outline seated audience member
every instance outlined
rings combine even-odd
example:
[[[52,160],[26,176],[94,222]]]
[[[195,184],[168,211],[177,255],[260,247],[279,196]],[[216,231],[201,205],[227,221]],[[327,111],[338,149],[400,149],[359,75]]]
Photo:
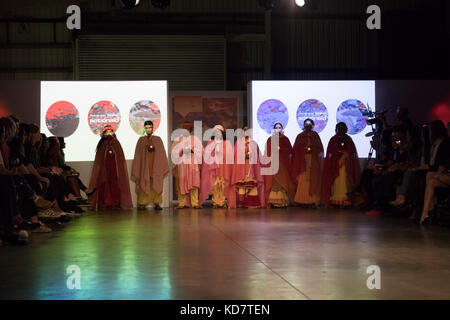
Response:
[[[426,187],[425,191],[423,211],[422,211],[420,223],[423,224],[427,223],[429,220],[434,206],[433,202],[435,190],[437,188],[450,188],[450,164],[446,164],[446,170],[442,172],[433,172],[427,175]]]
[[[407,157],[404,169],[406,169],[403,175],[401,184],[395,200],[390,202],[390,205],[398,207],[402,207],[408,201],[407,197],[412,186],[415,177],[420,170],[427,170],[428,168],[429,140],[427,143],[428,127],[424,126],[421,132],[421,136],[419,136],[417,131],[407,131],[407,141],[406,145],[407,153]]]
[[[25,144],[29,138],[29,125],[25,124],[20,124],[18,132],[16,136],[12,138],[9,144],[9,162],[11,167],[17,169],[24,177],[37,194],[44,196],[49,185],[49,181],[45,178],[39,175],[39,174],[32,165],[30,161],[26,158],[25,153]]]
[[[385,167],[381,168],[380,173],[374,180],[375,200],[372,207],[373,209],[365,213],[371,215],[381,214],[387,207],[389,197],[394,198],[396,190],[396,184],[401,182],[405,170],[409,168],[414,161],[413,156],[408,150],[412,144],[408,144],[408,132],[406,127],[402,126],[399,126],[393,129],[392,139],[393,158]],[[411,142],[414,139],[410,138]]]
[[[362,171],[360,182],[353,195],[362,197],[362,203],[358,206],[362,210],[367,210],[371,208],[375,200],[374,182],[380,179],[384,169],[391,163],[393,159],[392,136],[393,129],[387,122],[384,114],[380,114],[376,116],[380,120],[380,124],[377,124],[376,133],[371,143],[371,145],[376,152],[376,159],[372,159],[368,162],[366,168]]]
[[[27,183],[38,196],[49,201],[49,195],[51,198],[51,193],[49,191],[53,190],[59,193],[63,192],[61,186],[56,184],[50,184],[50,177],[45,177],[41,175],[35,167],[32,161],[36,161],[36,166],[40,167],[40,158],[37,154],[32,152],[31,145],[36,144],[38,139],[40,140],[38,127],[34,125],[19,124],[19,133],[10,141],[10,166],[15,170],[21,174]],[[44,209],[39,212],[39,218],[45,218],[56,219],[70,214],[63,211],[53,197],[49,203],[52,205],[48,208],[40,208]]]
[[[60,165],[60,152],[59,139],[56,137],[48,137],[49,146],[43,162],[45,166],[50,168],[52,173],[64,177],[64,187],[58,190],[57,199],[56,199],[59,206],[66,212],[76,213],[80,213],[84,212],[78,205],[77,199],[73,193],[67,181],[67,176],[64,176],[64,172]]]
[[[41,176],[46,178],[49,182],[46,194],[46,199],[53,202],[57,200],[54,205],[54,209],[58,212],[63,212],[58,205],[58,198],[61,204],[61,197],[64,198],[64,193],[68,188],[64,179],[61,175],[59,175],[51,168],[44,165],[43,160],[46,157],[40,152],[41,145],[46,143],[39,131],[39,128],[35,125],[30,125],[30,132],[24,148],[26,157],[32,166]],[[45,148],[45,146],[41,148]]]
[[[18,136],[12,141],[11,146],[10,158],[25,169],[28,173],[23,172],[23,176],[27,181],[28,183],[37,194],[48,200],[48,193],[52,188],[60,192],[60,189],[50,184],[50,179],[41,175],[37,170],[35,166],[39,167],[37,152],[31,152],[35,149],[31,146],[35,144],[40,140],[39,128],[34,125],[21,124],[20,127]],[[53,202],[51,209],[53,210],[52,215],[66,215],[68,214],[62,211],[54,199],[49,199]],[[47,214],[41,212],[41,216]],[[28,157],[26,151],[28,148]]]
[[[66,177],[69,186],[71,191],[77,198],[79,202],[83,202],[81,197],[80,190],[86,191],[87,187],[84,184],[79,177],[80,175],[78,171],[71,167],[66,164],[65,157],[64,149],[66,148],[64,137],[58,137],[59,145],[60,146],[59,151],[59,158],[58,156],[59,167],[62,168],[64,177]]]
[[[346,134],[348,130],[347,125],[343,122],[336,124],[336,135],[331,138],[328,145],[326,155],[324,166],[322,182],[322,200],[325,205],[334,205],[342,207],[346,207],[351,205],[348,195],[358,184],[360,179],[361,173],[359,161],[356,148],[353,141],[350,136]]]
[[[447,131],[443,122],[439,120],[431,122],[430,126],[431,140],[432,143],[430,151],[430,170],[426,176],[426,185],[423,208],[420,220],[422,224],[428,221],[430,214],[430,212],[433,208],[432,200],[433,200],[435,188],[449,186],[449,179],[448,175],[450,167],[450,139],[448,136]]]
[[[21,227],[25,227],[33,232],[50,232],[51,230],[38,221],[38,213],[39,209],[45,210],[51,207],[52,203],[37,195],[35,191],[30,186],[25,178],[19,172],[18,166],[10,167],[11,160],[9,143],[17,138],[18,127],[13,119],[4,117],[0,119],[0,125],[1,137],[0,141],[1,147],[1,152],[0,173],[9,177],[2,180],[9,180],[9,187],[3,184],[2,188],[4,192],[2,197],[6,196],[6,200],[2,202],[8,207],[7,210],[9,216],[14,215],[14,223]],[[25,168],[22,163],[23,171],[28,172]],[[11,224],[6,227],[10,230]]]
[[[8,241],[14,234],[14,218],[19,215],[15,200],[17,197],[13,178],[10,173],[5,167],[4,162],[8,160],[3,156],[2,148],[0,148],[0,239],[3,241]],[[5,121],[9,121],[5,118],[0,118],[0,144],[3,145],[7,136]]]

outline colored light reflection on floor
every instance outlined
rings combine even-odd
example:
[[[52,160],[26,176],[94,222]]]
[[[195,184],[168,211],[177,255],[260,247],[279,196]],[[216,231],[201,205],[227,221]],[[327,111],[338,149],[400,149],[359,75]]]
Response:
[[[168,270],[169,264],[168,253],[169,247],[162,245],[172,233],[167,230],[156,231],[150,238],[145,229],[138,224],[137,217],[130,215],[98,215],[89,219],[82,219],[72,222],[71,228],[62,232],[56,231],[55,236],[59,239],[49,239],[48,247],[41,258],[52,262],[45,265],[36,270],[38,282],[36,289],[36,299],[85,299],[91,300],[140,299],[171,299],[171,288]],[[81,273],[81,289],[68,289],[67,280],[72,275],[66,273],[67,267],[72,265],[79,266]],[[53,243],[64,244],[64,250],[61,257],[50,257]]]
[[[201,211],[165,209],[161,212],[118,212],[88,213],[49,234],[33,234],[29,246],[0,246],[0,299],[250,299],[447,299],[450,293],[450,237],[446,229],[435,227],[422,228],[405,219],[391,219],[380,216],[369,216],[350,210],[309,209],[291,208],[285,210],[205,209]],[[81,290],[69,290],[66,285],[68,277],[65,269],[70,265],[78,265],[81,270]],[[378,265],[381,272],[381,290],[369,290],[367,267]]]

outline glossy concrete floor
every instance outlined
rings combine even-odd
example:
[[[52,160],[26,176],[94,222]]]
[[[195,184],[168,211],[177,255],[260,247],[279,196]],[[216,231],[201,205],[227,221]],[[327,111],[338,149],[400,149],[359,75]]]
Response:
[[[403,219],[366,216],[359,212],[320,209],[316,210],[290,208],[286,210],[244,210],[204,209],[200,211],[164,209],[161,213],[129,211],[95,213],[89,212],[50,234],[32,234],[30,245],[22,247],[0,246],[0,299],[450,299],[450,231],[439,227],[421,227]],[[68,290],[66,283],[67,279],[66,268],[71,265],[78,265],[81,271],[81,290]],[[381,290],[368,290],[366,283],[368,276],[367,267],[371,265],[379,265],[381,273]]]

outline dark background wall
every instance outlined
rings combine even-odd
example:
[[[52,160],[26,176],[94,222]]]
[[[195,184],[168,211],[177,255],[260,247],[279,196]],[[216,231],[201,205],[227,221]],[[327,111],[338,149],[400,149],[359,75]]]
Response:
[[[40,81],[34,80],[0,80],[0,116],[5,116],[11,114],[16,115],[23,123],[34,123],[38,125],[40,124]]]
[[[385,80],[381,81],[376,81],[376,96],[377,110],[381,111],[385,109],[389,110],[387,116],[390,123],[395,124],[396,120],[395,115],[396,107],[400,106],[404,106],[409,108],[410,117],[413,122],[420,124],[424,122],[438,119],[444,121],[445,123],[450,121],[450,81],[446,80]]]
[[[308,5],[303,8],[296,7],[293,0],[272,0],[277,4],[271,12],[264,11],[257,0],[172,0],[169,8],[162,10],[153,9],[150,0],[141,0],[141,6],[131,10],[122,10],[118,0],[15,0],[0,2],[0,79],[68,80],[85,78],[107,79],[112,73],[119,79],[159,79],[164,71],[170,74],[177,90],[196,90],[199,83],[208,83],[210,90],[242,90],[250,80],[275,79],[282,80],[397,79],[448,79],[450,60],[450,0],[306,0]],[[222,51],[218,46],[196,45],[208,56],[220,57],[222,61],[208,61],[201,70],[196,63],[180,65],[180,47],[186,55],[195,53],[195,49],[187,50],[181,36],[213,37],[218,44],[223,39]],[[80,31],[69,31],[66,27],[66,7],[72,4],[80,5],[82,12],[82,27]],[[382,11],[382,29],[377,32],[366,29],[367,7],[374,4],[379,5]],[[106,41],[96,51],[102,55],[102,64],[96,64],[96,57],[88,54],[91,42],[87,40],[100,36]],[[135,67],[136,58],[143,58],[144,62],[141,69]],[[136,45],[136,38],[143,35],[150,38]],[[120,36],[133,38],[135,42],[116,38]],[[129,49],[125,57],[119,49]],[[164,43],[156,41],[157,37],[163,37]],[[161,61],[164,69],[157,63],[150,61]],[[185,81],[187,74],[192,81]]]
[[[155,9],[149,0],[141,0],[141,6],[131,10],[123,10],[117,0],[15,0],[0,2],[0,80],[15,80],[14,84],[0,81],[0,115],[10,112],[17,113],[26,123],[39,121],[39,93],[38,82],[32,84],[18,80],[170,80],[169,90],[245,90],[249,81],[266,79],[279,80],[377,80],[377,107],[394,109],[400,105],[410,107],[413,120],[419,123],[425,119],[441,118],[448,122],[450,82],[421,81],[428,79],[450,79],[450,0],[307,0],[304,8],[295,7],[294,0],[273,0],[276,5],[272,11],[265,11],[258,0],[171,0],[170,7],[164,10]],[[81,31],[69,31],[66,27],[66,8],[72,4],[80,5],[82,13]],[[380,6],[382,15],[382,29],[374,31],[366,29],[367,7],[374,4]],[[392,82],[393,79],[416,79],[417,81]],[[391,111],[388,116],[394,122],[395,112]]]

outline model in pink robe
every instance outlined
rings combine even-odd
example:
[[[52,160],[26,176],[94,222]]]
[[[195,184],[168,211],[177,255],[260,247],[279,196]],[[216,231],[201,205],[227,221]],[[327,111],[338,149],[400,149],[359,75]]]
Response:
[[[236,202],[234,189],[231,186],[231,176],[233,167],[232,162],[233,149],[231,143],[226,140],[220,140],[216,142],[216,140],[210,140],[205,148],[201,174],[201,184],[199,202],[201,206],[209,196],[216,180],[216,176],[222,176],[225,181],[225,195],[228,201],[228,208],[233,204],[235,208],[235,202]],[[219,161],[214,161],[213,163],[209,163],[212,158],[216,160],[216,149],[212,144],[216,145],[216,143],[221,144],[222,154],[222,163],[216,163]]]
[[[191,206],[190,192],[194,189],[200,189],[201,184],[200,175],[200,170],[202,161],[203,147],[200,139],[193,135],[181,136],[175,140],[172,146],[172,153],[178,153],[181,158],[181,162],[173,167],[173,174],[177,179],[178,186],[182,195],[186,195],[186,205]]]

